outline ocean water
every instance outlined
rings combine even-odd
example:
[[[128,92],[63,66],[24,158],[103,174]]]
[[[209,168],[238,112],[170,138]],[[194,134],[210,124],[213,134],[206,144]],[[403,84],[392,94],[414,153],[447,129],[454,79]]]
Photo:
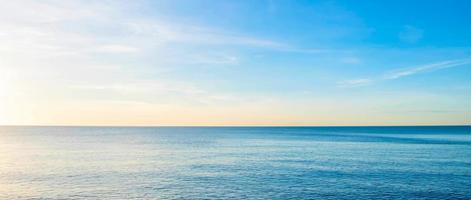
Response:
[[[471,199],[471,126],[436,126],[432,127],[216,127],[153,127],[143,128],[105,127],[0,127],[0,199]]]

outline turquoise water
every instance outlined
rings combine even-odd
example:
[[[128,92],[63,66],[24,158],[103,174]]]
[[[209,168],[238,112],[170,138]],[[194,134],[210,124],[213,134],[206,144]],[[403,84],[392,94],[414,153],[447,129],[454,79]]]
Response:
[[[451,127],[252,127],[243,128],[239,127],[164,128],[72,127],[0,127],[0,199],[29,199],[33,198],[54,199],[317,199],[471,199],[471,126]]]

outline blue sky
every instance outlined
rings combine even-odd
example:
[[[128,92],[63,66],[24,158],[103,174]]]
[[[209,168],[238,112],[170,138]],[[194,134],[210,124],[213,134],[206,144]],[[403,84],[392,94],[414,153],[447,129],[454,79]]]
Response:
[[[0,124],[143,125],[400,125],[423,124],[471,124],[471,36],[469,1],[279,1],[273,0],[241,1],[31,1],[5,1],[0,9],[0,95],[2,99],[0,103]]]

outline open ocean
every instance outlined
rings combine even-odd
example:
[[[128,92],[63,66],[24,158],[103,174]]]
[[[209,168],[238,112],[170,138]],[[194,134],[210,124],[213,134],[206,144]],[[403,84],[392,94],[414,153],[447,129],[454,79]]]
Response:
[[[150,127],[146,128],[104,127],[0,127],[0,199],[471,199],[471,126],[421,126],[415,127]]]

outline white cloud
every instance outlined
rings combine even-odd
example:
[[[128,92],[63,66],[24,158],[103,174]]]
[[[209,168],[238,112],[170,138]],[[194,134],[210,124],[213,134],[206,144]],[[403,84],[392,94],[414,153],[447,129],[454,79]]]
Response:
[[[471,64],[471,59],[467,59],[449,60],[440,62],[432,63],[424,65],[418,66],[386,72],[382,77],[376,78],[368,78],[356,79],[338,82],[339,87],[352,87],[363,86],[371,84],[378,81],[393,80],[401,78],[407,76],[411,76],[416,74],[429,72],[447,68]]]
[[[190,60],[189,63],[196,64],[214,64],[218,65],[219,64],[237,64],[239,63],[239,59],[237,56],[221,54],[204,54],[202,55],[196,54],[189,57]]]
[[[113,45],[105,45],[101,46],[96,49],[97,52],[112,53],[135,53],[139,51],[139,49],[135,47],[131,46],[115,44],[111,44]]]
[[[360,79],[356,79],[344,81],[339,82],[338,85],[341,87],[355,87],[362,86],[370,84],[373,80],[366,78],[362,78]]]
[[[276,51],[290,53],[301,53],[312,54],[332,52],[328,49],[320,49],[298,48],[288,44],[270,39],[250,35],[229,30],[224,30],[199,24],[180,23],[170,18],[155,17],[136,14],[146,4],[140,1],[71,1],[49,0],[42,1],[24,0],[3,2],[0,11],[0,59],[4,59],[9,65],[0,66],[16,68],[27,65],[36,68],[41,68],[46,65],[50,67],[55,65],[60,68],[101,65],[112,65],[121,60],[128,58],[133,60],[133,68],[140,68],[152,65],[152,69],[159,68],[170,68],[174,65],[191,63],[196,64],[228,65],[237,64],[242,60],[237,48],[256,48],[263,51]],[[215,54],[207,51],[208,47],[221,53]],[[107,54],[102,57],[96,54]],[[65,65],[62,63],[74,63]]]
[[[200,104],[215,104],[229,102],[236,102],[241,99],[230,94],[205,90],[189,82],[160,80],[133,80],[122,82],[97,84],[81,83],[69,86],[68,89],[72,90],[77,97],[77,99],[85,98],[86,100],[88,95],[92,95],[94,99],[112,101],[118,98],[120,101],[137,102],[149,104],[185,104],[186,102],[190,102]]]
[[[106,81],[112,83],[112,76],[131,81],[162,70],[171,71],[176,66],[189,64],[218,66],[235,65],[244,59],[238,51],[238,47],[249,48],[256,48],[262,51],[274,51],[298,53],[323,53],[329,51],[325,49],[303,49],[294,47],[285,43],[228,30],[224,30],[199,24],[178,23],[170,18],[160,18],[142,15],[138,14],[142,1],[99,1],[95,2],[48,0],[42,1],[24,0],[2,2],[0,9],[0,53],[0,59],[4,64],[0,68],[10,68],[21,74],[25,74],[36,79],[57,81],[57,84],[72,84],[85,76],[92,84],[101,84]],[[104,70],[95,66],[112,66]]]
[[[418,73],[422,73],[432,71],[448,68],[462,65],[471,64],[471,59],[462,59],[460,60],[451,60],[434,63],[418,66],[406,69],[398,70],[389,73],[383,78],[388,80],[402,78],[400,77],[410,76]]]
[[[150,20],[136,19],[138,20],[128,21],[124,23],[129,32],[140,37],[151,38],[159,42],[176,43],[184,43],[206,45],[237,45],[264,48],[271,48],[275,49],[280,48],[286,48],[288,45],[278,42],[270,40],[247,36],[235,33],[224,31],[209,27],[184,24],[180,24],[173,22],[166,22],[155,20]]]

